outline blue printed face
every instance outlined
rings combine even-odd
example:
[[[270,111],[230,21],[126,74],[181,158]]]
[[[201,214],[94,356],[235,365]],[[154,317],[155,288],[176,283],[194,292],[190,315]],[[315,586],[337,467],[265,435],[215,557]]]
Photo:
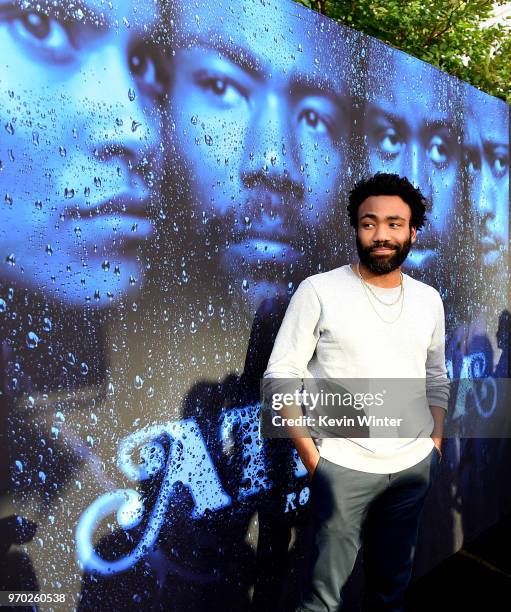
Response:
[[[156,148],[159,137],[153,105],[162,91],[157,57],[145,41],[157,16],[149,3],[130,1],[118,2],[113,9],[99,0],[86,0],[66,9],[66,4],[19,2],[0,2],[0,46],[2,53],[0,103],[0,152],[2,184],[0,220],[0,279],[36,290],[47,298],[75,306],[91,303],[102,306],[139,287],[143,276],[142,246],[152,233],[153,226],[147,215],[151,187],[158,159]]]
[[[297,268],[311,258],[311,249],[318,246],[318,237],[328,218],[335,219],[341,177],[347,173],[344,164],[346,133],[349,122],[345,97],[346,52],[341,41],[335,45],[335,28],[314,18],[302,23],[288,14],[284,2],[267,3],[241,2],[234,14],[217,4],[203,3],[198,6],[187,3],[176,9],[176,46],[170,114],[174,130],[171,134],[187,180],[191,210],[197,220],[195,230],[210,238],[208,250],[217,250],[220,269],[246,290],[256,302],[275,290],[275,279],[280,278],[283,287]],[[327,56],[321,50],[328,40],[336,52]]]
[[[469,179],[469,197],[476,216],[478,247],[482,252],[484,266],[502,266],[509,242],[509,119],[507,106],[502,101],[489,99],[488,96],[470,88],[466,101],[466,130],[465,143],[467,159],[466,163]]]
[[[364,127],[367,138],[370,172],[385,171],[405,176],[422,191],[432,204],[432,208],[428,211],[426,225],[418,235],[417,241],[406,262],[408,266],[428,269],[438,256],[438,248],[446,238],[455,213],[456,193],[461,149],[458,145],[454,124],[455,113],[447,79],[437,71],[413,58],[393,52],[385,71],[375,65],[370,68],[373,72],[374,83],[369,94],[369,101],[364,118]]]

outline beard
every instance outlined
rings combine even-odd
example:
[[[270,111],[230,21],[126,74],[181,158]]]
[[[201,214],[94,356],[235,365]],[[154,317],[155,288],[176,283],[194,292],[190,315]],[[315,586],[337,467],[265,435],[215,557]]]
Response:
[[[364,247],[361,243],[357,234],[356,241],[356,245],[359,258],[361,263],[369,269],[373,273],[379,275],[388,274],[401,266],[407,257],[412,245],[411,236],[401,245],[397,244],[393,244],[387,241],[374,244],[368,247]],[[384,248],[394,249],[394,253],[384,256],[376,256],[372,255],[372,251],[377,248]]]

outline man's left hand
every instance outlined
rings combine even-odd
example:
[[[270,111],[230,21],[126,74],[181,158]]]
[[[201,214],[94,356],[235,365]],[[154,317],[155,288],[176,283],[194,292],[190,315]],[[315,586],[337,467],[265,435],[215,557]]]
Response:
[[[442,437],[432,435],[431,438],[433,440],[434,444],[440,455],[440,461],[442,458],[442,449],[441,451],[442,443]]]

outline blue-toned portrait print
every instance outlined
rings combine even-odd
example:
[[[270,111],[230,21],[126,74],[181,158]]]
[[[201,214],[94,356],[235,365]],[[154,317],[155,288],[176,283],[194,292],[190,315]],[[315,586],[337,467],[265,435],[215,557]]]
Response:
[[[460,129],[456,82],[426,63],[391,49],[374,39],[369,44],[368,86],[363,121],[363,128],[367,149],[369,173],[379,171],[394,172],[409,179],[420,188],[431,204],[426,223],[406,262],[408,268],[426,277],[426,282],[439,283],[441,249],[445,247],[455,214],[460,185],[461,148],[458,136]]]
[[[325,238],[339,214],[340,192],[346,189],[348,160],[347,139],[351,124],[348,84],[351,65],[348,41],[339,36],[336,26],[312,14],[296,14],[287,2],[256,3],[244,0],[232,11],[222,4],[198,3],[177,3],[171,13],[174,25],[172,82],[169,109],[169,140],[174,144],[178,167],[168,185],[171,190],[185,178],[180,204],[190,207],[196,219],[191,228],[199,244],[212,255],[215,275],[225,275],[239,296],[247,297],[252,307],[278,291],[293,291],[298,276],[315,271],[313,260],[325,255],[321,250],[332,249]],[[332,45],[332,53],[324,54],[324,44]],[[336,230],[347,236],[337,221]]]
[[[152,3],[118,2],[112,8],[100,1],[90,0],[75,6],[68,3],[0,2],[0,45],[2,52],[0,103],[1,115],[0,158],[2,162],[2,207],[0,213],[1,279],[74,307],[88,303],[103,306],[140,287],[145,270],[143,247],[154,231],[149,214],[151,191],[156,184],[161,154],[156,102],[163,91],[163,76],[156,46],[148,46],[157,16],[157,9]]]

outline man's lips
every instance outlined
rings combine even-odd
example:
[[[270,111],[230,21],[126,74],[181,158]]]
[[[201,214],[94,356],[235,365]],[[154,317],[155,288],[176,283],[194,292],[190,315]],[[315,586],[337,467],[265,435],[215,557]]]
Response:
[[[373,253],[380,255],[384,255],[393,253],[398,251],[398,247],[394,245],[377,245],[379,246],[374,246],[370,248],[369,252],[372,254]]]
[[[371,249],[370,253],[381,254],[389,254],[394,252],[398,249],[392,248],[385,248],[381,247],[383,248],[377,248]]]
[[[500,241],[496,241],[493,237],[487,235],[483,236],[479,242],[482,251],[485,253],[493,251],[503,250],[504,246],[504,243]]]
[[[76,216],[84,219],[91,218],[95,216],[113,216],[111,215],[147,218],[148,198],[148,194],[137,195],[127,192],[118,194],[110,198],[106,198],[95,204],[81,204],[75,209],[70,208],[71,217],[73,210],[77,212]]]
[[[295,244],[288,240],[277,240],[264,235],[259,235],[249,234],[245,236],[240,236],[235,242],[231,242],[228,252],[234,256],[238,256],[249,259],[272,260],[282,262],[293,262],[302,257],[303,253]]]
[[[128,242],[137,243],[151,235],[154,229],[153,223],[147,214],[148,204],[148,198],[136,196],[129,193],[123,193],[111,198],[107,198],[98,203],[80,204],[76,207],[68,207],[67,216],[73,225],[75,235],[88,243],[101,243],[111,239],[119,240],[119,245]]]

